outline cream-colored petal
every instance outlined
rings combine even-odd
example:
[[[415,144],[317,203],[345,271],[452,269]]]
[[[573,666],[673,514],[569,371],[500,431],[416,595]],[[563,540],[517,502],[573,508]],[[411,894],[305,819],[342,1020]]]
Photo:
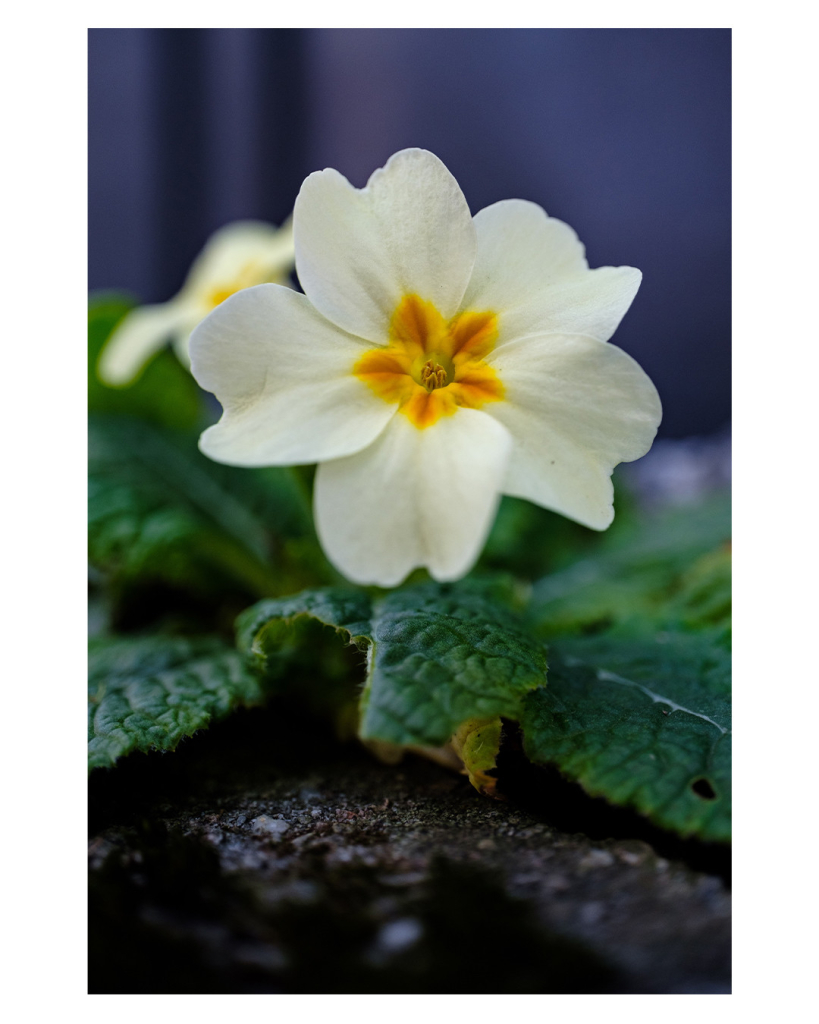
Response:
[[[515,306],[527,301],[531,293],[568,275],[576,274],[588,269],[584,248],[573,229],[563,222],[546,214],[542,207],[530,201],[511,199],[498,202],[479,211],[474,217],[478,246],[474,269],[463,305],[473,306],[478,296],[487,296],[493,301],[504,297],[508,306]]]
[[[310,463],[351,454],[371,443],[395,414],[396,406],[380,399],[352,373],[353,365],[368,347],[363,341],[345,334],[318,314],[305,296],[279,285],[271,284],[245,289],[225,300],[191,334],[191,372],[202,387],[216,395],[225,410],[220,421],[202,434],[199,448],[215,461],[244,466],[284,465]]]
[[[408,149],[395,154],[382,169],[376,170],[363,190],[356,190],[339,172],[329,169],[311,174],[302,185],[294,210],[297,273],[303,289],[319,311],[342,328],[377,344],[385,344],[390,318],[402,296],[414,293],[433,303],[446,318],[456,312],[469,280],[476,252],[475,231],[467,204],[455,179],[437,157],[421,149]]]
[[[616,463],[635,460],[648,452],[661,418],[660,399],[650,379],[632,358],[615,346],[584,337],[554,335],[529,338],[506,345],[492,354],[492,364],[504,384],[506,400],[488,405],[485,411],[509,428],[515,443],[503,492],[530,500],[595,529],[606,529],[613,517],[611,473]]]
[[[464,576],[477,559],[493,521],[512,441],[506,429],[481,411],[462,409],[425,430],[418,430],[404,415],[398,415],[372,445],[353,456],[320,464],[316,477],[314,498],[316,526],[323,546],[332,563],[352,582],[388,587],[400,583],[415,567],[426,567],[434,578],[443,582]]]
[[[520,200],[509,200],[497,203],[480,211],[475,218],[478,241],[478,251],[472,276],[462,304],[464,309],[494,311],[499,315],[499,344],[534,334],[555,333],[580,334],[606,341],[610,338],[633,300],[641,280],[640,271],[629,267],[606,267],[590,270],[585,258],[584,249],[571,227],[549,216],[536,204]]]
[[[271,281],[282,282],[293,268],[295,256],[291,218],[280,228],[262,221],[233,221],[214,232],[192,265],[181,294],[191,298],[198,298],[206,304],[206,312],[210,310],[209,295],[222,289],[235,290],[239,287],[248,287]]]
[[[97,370],[100,380],[111,386],[123,386],[134,382],[152,356],[168,341],[180,334],[186,338],[196,321],[195,314],[192,322],[190,309],[177,299],[167,303],[137,307],[129,312],[114,331],[100,354]]]

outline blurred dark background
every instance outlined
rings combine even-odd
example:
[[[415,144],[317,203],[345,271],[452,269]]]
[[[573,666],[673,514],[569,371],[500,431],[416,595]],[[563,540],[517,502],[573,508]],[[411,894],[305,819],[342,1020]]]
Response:
[[[426,147],[441,157],[460,183],[472,210],[511,196],[532,200],[573,227],[586,245],[590,266],[628,264],[643,270],[643,286],[613,340],[636,358],[656,383],[664,403],[663,437],[703,435],[724,427],[730,419],[730,29],[543,29],[513,30],[363,29],[92,29],[89,33],[89,288],[128,288],[145,301],[164,301],[177,291],[193,258],[216,227],[240,217],[283,222],[307,173],[334,166],[359,187],[393,152],[408,146]]]

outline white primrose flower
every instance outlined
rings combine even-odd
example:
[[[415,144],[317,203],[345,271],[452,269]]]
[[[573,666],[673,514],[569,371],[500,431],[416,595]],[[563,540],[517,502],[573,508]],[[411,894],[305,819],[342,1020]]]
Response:
[[[317,530],[328,557],[348,579],[361,584],[396,585],[415,567],[425,567],[440,582],[457,579],[473,567],[490,529],[501,493],[525,498],[597,530],[605,529],[613,519],[611,472],[617,463],[637,459],[649,449],[661,417],[660,401],[651,381],[631,357],[607,342],[635,296],[642,274],[630,267],[589,268],[576,233],[531,202],[508,199],[485,208],[473,218],[457,182],[436,156],[418,148],[398,152],[358,190],[332,168],[308,176],[293,210],[297,270],[304,294],[269,284],[240,291],[218,306],[194,331],[191,341],[192,372],[202,387],[216,394],[224,409],[221,420],[201,435],[200,450],[216,461],[245,467],[319,463],[313,492]]]
[[[101,354],[97,373],[103,382],[112,386],[128,385],[134,382],[152,356],[170,339],[182,365],[189,367],[188,345],[191,332],[204,317],[229,296],[242,289],[266,282],[286,283],[294,264],[292,219],[280,228],[261,221],[237,221],[224,226],[214,233],[192,265],[183,287],[176,296],[164,303],[137,307],[126,315],[111,336]]]

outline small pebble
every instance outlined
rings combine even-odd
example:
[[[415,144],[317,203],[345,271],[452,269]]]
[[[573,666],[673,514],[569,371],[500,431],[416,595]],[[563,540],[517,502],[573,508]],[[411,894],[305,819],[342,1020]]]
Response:
[[[265,815],[252,819],[251,826],[254,832],[273,836],[281,836],[289,829],[289,823],[283,819],[271,818]]]

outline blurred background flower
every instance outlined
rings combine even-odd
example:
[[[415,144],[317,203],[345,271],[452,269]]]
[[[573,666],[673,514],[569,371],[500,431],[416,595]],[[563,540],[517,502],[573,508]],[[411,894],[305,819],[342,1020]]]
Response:
[[[637,359],[658,387],[664,408],[661,438],[709,435],[728,426],[730,412],[730,29],[425,30],[93,29],[89,36],[90,288],[128,288],[146,303],[163,303],[180,290],[193,260],[214,230],[235,219],[258,219],[279,225],[288,217],[303,177],[315,169],[334,166],[358,186],[395,151],[407,146],[426,147],[439,155],[458,179],[474,211],[510,195],[532,200],[573,226],[586,242],[590,264],[639,266],[644,275],[639,297],[617,333],[616,343]]]
[[[179,293],[167,302],[138,306],[127,313],[103,348],[98,366],[99,377],[110,386],[128,385],[134,381],[157,351],[170,341],[179,360],[186,367],[190,366],[188,343],[192,331],[206,315],[237,291],[263,283],[287,284],[294,264],[295,254],[291,220],[280,228],[258,221],[237,221],[226,225],[215,232],[193,264]]]

